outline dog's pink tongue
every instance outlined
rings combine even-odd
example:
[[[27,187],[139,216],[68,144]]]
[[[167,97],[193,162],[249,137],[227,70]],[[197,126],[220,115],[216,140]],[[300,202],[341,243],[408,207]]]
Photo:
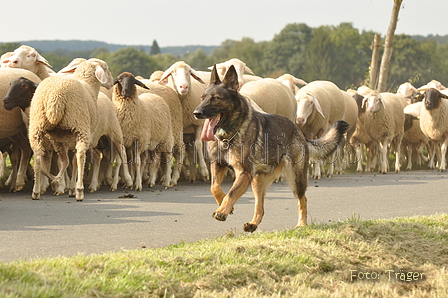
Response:
[[[218,117],[216,116],[209,119],[206,119],[204,123],[203,129],[201,135],[201,140],[204,141],[213,141],[215,140],[214,135],[214,129],[217,123],[217,121]]]

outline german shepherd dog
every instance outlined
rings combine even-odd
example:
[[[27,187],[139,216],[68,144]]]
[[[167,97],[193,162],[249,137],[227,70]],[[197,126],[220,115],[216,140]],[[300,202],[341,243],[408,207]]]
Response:
[[[232,65],[221,82],[215,66],[213,69],[209,86],[204,90],[201,103],[194,111],[195,118],[206,119],[202,133],[202,141],[208,141],[208,153],[211,160],[211,191],[219,207],[212,215],[216,220],[225,221],[228,215],[232,213],[234,205],[239,198],[245,193],[250,184],[255,198],[255,206],[254,215],[251,221],[244,224],[244,232],[254,232],[262,220],[264,213],[264,196],[271,183],[283,172],[292,188],[294,194],[298,199],[298,226],[303,226],[307,224],[307,200],[305,193],[307,186],[307,172],[309,164],[309,159],[316,160],[327,157],[336,149],[348,127],[347,123],[343,121],[337,121],[325,135],[319,139],[314,141],[306,140],[302,132],[295,124],[285,117],[256,111],[238,91],[238,76]],[[235,171],[235,180],[228,193],[224,194],[221,185],[228,166]]]

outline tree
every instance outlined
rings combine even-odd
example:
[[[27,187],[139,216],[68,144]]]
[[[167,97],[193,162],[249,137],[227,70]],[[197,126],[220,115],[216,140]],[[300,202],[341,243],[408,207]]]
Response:
[[[279,34],[275,35],[274,39],[267,44],[264,56],[263,67],[267,73],[290,73],[296,76],[302,76],[303,72],[303,66],[305,62],[305,58],[304,54],[306,46],[312,38],[312,29],[305,24],[301,23],[302,24],[293,23],[295,24],[288,24]]]
[[[321,26],[313,31],[313,36],[306,48],[305,55],[305,60],[302,77],[307,81],[322,80],[332,80],[337,69],[333,59],[332,58],[332,49],[334,46],[330,39],[328,27]]]
[[[157,65],[155,61],[147,54],[132,47],[121,49],[111,54],[109,60],[105,62],[107,62],[112,73],[114,78],[123,72],[129,72],[137,76],[142,76],[148,78],[153,71],[157,70]]]
[[[394,4],[391,17],[389,26],[385,40],[385,47],[381,63],[380,70],[378,85],[378,91],[383,92],[387,90],[387,83],[388,75],[393,49],[393,43],[394,35],[398,19],[399,11],[403,0],[394,0]]]
[[[0,44],[0,55],[2,55],[6,53],[7,52],[12,52],[16,49],[22,45],[19,43],[2,43],[4,44]]]
[[[153,55],[161,54],[161,51],[156,40],[154,40],[149,54],[152,56]]]

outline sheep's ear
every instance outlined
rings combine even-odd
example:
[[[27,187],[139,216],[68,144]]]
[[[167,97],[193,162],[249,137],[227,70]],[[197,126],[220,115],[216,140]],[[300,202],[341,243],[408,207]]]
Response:
[[[249,67],[245,66],[244,70],[247,74],[248,73],[252,75],[256,75],[254,73]]]
[[[293,79],[295,84],[303,85],[307,85],[308,83],[305,81],[301,79],[295,78]]]
[[[206,83],[199,77],[199,76],[197,72],[193,69],[191,69],[191,76],[201,83],[204,84]]]
[[[216,65],[214,65],[214,67],[212,69],[210,81],[210,85],[213,84],[217,85],[221,83],[221,81],[217,72]]]
[[[149,89],[147,90],[151,89],[149,88],[142,82],[136,79],[135,82],[135,84],[145,89]]]
[[[167,80],[168,77],[172,74],[174,67],[174,65],[173,65],[165,71],[162,75],[159,81],[159,82],[162,81]]]
[[[313,102],[316,109],[319,114],[321,114],[322,117],[325,118],[325,116],[323,112],[320,104],[316,98],[315,99],[313,95]]]
[[[439,92],[442,98],[448,99],[448,95],[447,95],[443,93]]]
[[[101,65],[97,65],[95,68],[95,76],[101,84],[106,84],[108,80],[106,73]]]
[[[230,89],[236,91],[239,89],[238,75],[237,74],[234,66],[232,65],[231,65],[225,75],[223,82],[229,90]]]
[[[115,85],[119,83],[119,82],[118,78],[114,80],[113,84]]]
[[[362,99],[362,103],[361,108],[364,108],[367,100],[368,100],[368,97],[365,97]]]
[[[49,63],[44,57],[37,53],[36,60],[36,61],[45,65],[51,68],[53,67],[49,64]]]
[[[380,102],[381,102],[384,108],[385,110],[386,108],[386,106],[384,100],[381,96],[380,94],[379,96]]]

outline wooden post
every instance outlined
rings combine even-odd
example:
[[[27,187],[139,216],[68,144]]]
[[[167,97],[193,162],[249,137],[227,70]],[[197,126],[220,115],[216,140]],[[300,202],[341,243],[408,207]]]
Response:
[[[399,11],[403,0],[394,0],[394,4],[391,17],[389,26],[385,40],[384,51],[381,63],[380,70],[378,88],[377,90],[380,92],[384,92],[387,91],[387,81],[389,68],[393,50],[393,42],[394,34],[396,27],[396,23],[397,25]]]
[[[371,47],[372,49],[372,57],[370,69],[369,83],[369,87],[372,89],[376,89],[378,72],[379,51],[380,45],[380,36],[379,34],[375,34],[373,43]]]

